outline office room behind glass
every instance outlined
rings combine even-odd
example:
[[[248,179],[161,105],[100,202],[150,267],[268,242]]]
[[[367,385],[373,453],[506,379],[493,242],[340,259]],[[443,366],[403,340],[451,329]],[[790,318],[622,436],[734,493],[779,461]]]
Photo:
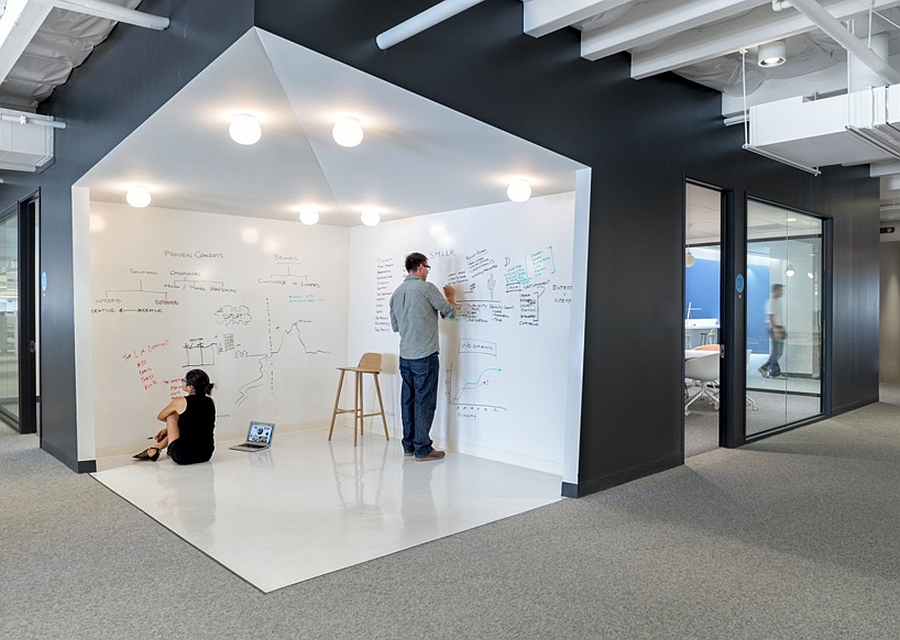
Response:
[[[684,316],[685,381],[684,396],[684,436],[685,458],[712,450],[719,446],[720,419],[718,410],[719,368],[720,359],[718,350],[720,319],[721,243],[721,192],[688,182],[685,194],[685,281]]]
[[[746,435],[752,436],[821,414],[823,222],[818,218],[750,199],[747,206],[746,334],[747,338]],[[690,378],[687,361],[708,345],[719,343],[721,273],[720,192],[688,183],[686,193],[685,297],[684,302],[686,377],[685,403],[689,403],[698,383]],[[685,456],[715,448],[709,442],[702,450],[691,451],[692,430],[705,421],[708,441],[718,432],[717,403],[701,399],[690,404],[685,413]],[[777,340],[773,339],[769,316],[774,308],[782,333]],[[773,285],[779,285],[779,295],[771,302]]]

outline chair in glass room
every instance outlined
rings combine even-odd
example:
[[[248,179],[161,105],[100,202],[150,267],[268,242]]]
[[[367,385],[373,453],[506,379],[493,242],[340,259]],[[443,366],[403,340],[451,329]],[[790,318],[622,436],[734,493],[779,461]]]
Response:
[[[719,372],[719,361],[718,348],[714,349],[705,349],[711,353],[702,356],[689,359],[685,362],[685,377],[686,381],[684,409],[686,417],[690,415],[690,407],[700,399],[705,399],[709,405],[717,410],[719,406],[718,386]]]

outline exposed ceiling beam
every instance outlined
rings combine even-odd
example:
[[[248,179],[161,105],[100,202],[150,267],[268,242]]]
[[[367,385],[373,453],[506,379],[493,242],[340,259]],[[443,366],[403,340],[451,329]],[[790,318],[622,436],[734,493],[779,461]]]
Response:
[[[7,0],[5,10],[0,17],[0,82],[6,79],[14,66],[52,9],[49,5],[36,4],[25,0]]]
[[[870,177],[874,178],[878,177],[895,175],[896,174],[900,174],[900,161],[891,161],[893,162],[874,163],[870,165]]]
[[[649,2],[638,4],[625,15],[614,23],[596,30],[583,32],[581,40],[581,56],[586,59],[595,60],[640,46],[644,46],[684,31],[741,14],[759,6],[770,4],[770,0],[690,0],[679,4],[673,3],[662,6],[658,3]]]
[[[633,0],[532,0],[524,2],[523,19],[523,32],[536,37],[540,37],[623,5],[628,4]]]
[[[775,13],[770,6],[761,6],[738,18],[702,29],[702,34],[694,30],[684,32],[665,41],[661,45],[650,50],[632,53],[632,78],[640,79],[732,53],[764,43],[803,33],[816,28],[810,20],[792,8]],[[834,0],[821,3],[835,19],[842,20],[866,10],[866,6],[855,0]],[[873,0],[872,7],[877,10],[897,5],[897,0]]]
[[[815,0],[791,0],[792,6],[806,16],[820,29],[832,38],[888,84],[900,84],[900,73],[889,65],[887,61],[880,57],[838,21]]]
[[[33,2],[97,17],[155,30],[165,30],[170,25],[169,18],[141,12],[108,2],[104,0],[33,0]]]

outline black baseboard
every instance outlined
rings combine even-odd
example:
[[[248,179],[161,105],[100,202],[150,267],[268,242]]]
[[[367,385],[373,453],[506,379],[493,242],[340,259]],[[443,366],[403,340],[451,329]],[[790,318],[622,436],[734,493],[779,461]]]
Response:
[[[577,483],[562,483],[562,496],[572,498],[579,498],[607,489],[684,464],[684,455],[673,456],[673,457],[623,471],[618,473]]]
[[[865,406],[879,402],[879,396],[874,397],[858,401],[839,407],[833,407],[831,415],[834,416],[864,407]]]
[[[96,460],[79,461],[72,458],[55,447],[45,442],[41,442],[41,449],[45,451],[67,466],[71,470],[77,473],[92,473],[96,471]]]

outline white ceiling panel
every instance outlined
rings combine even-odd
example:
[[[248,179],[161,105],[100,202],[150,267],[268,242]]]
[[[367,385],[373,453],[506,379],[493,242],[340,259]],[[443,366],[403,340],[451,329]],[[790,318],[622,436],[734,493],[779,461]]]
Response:
[[[91,199],[121,203],[129,186],[148,186],[153,196],[153,206],[295,220],[301,204],[319,208],[322,224],[357,225],[362,208],[375,208],[387,219],[472,207],[506,200],[506,188],[511,178],[528,178],[536,196],[572,191],[580,164],[280,38],[258,30],[251,30],[137,129],[77,183],[91,188]],[[231,117],[238,112],[257,116],[263,131],[262,140],[253,146],[237,145],[226,133]],[[342,148],[333,141],[330,128],[341,114],[357,117],[366,131],[362,144],[353,149]]]

